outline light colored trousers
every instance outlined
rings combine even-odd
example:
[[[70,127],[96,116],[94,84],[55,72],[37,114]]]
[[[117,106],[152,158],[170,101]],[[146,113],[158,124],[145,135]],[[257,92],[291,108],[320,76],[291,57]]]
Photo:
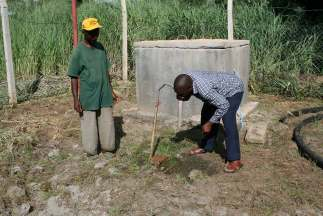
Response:
[[[115,151],[115,129],[114,122],[112,114],[112,107],[105,107],[95,111],[83,111],[83,115],[80,117],[81,123],[81,130],[82,144],[85,152],[91,155],[94,155],[98,153],[98,146],[103,151],[107,151],[111,152]]]

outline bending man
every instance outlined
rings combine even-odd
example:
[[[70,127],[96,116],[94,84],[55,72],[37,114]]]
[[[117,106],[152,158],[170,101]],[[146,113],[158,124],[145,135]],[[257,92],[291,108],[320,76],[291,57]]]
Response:
[[[244,87],[242,80],[234,74],[211,72],[191,72],[189,73],[181,74],[177,76],[174,82],[174,88],[178,100],[187,101],[193,95],[203,101],[204,103],[201,113],[201,125],[204,136],[199,144],[198,148],[192,149],[190,153],[191,155],[200,154],[213,151],[215,139],[218,132],[220,119],[224,120],[223,121],[225,133],[226,153],[226,159],[228,162],[224,169],[227,172],[234,172],[238,170],[242,167],[240,152],[239,136],[236,121],[236,113],[243,97]]]

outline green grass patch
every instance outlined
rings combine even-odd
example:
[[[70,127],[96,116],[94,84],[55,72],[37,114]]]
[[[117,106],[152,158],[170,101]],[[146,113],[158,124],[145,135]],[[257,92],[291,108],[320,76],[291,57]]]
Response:
[[[275,13],[267,0],[260,1],[239,1],[234,3],[234,31],[236,39],[246,39],[251,41],[251,70],[249,87],[254,92],[262,92],[278,94],[293,97],[305,97],[309,96],[322,97],[321,87],[315,82],[302,83],[299,76],[303,76],[323,74],[322,65],[322,25],[307,25],[302,15],[284,16]],[[35,74],[40,72],[46,75],[65,75],[72,48],[72,26],[70,14],[71,1],[63,0],[40,0],[33,3],[18,0],[8,2],[9,5],[13,55],[16,75],[17,79],[29,79]],[[127,2],[128,16],[128,31],[130,79],[134,80],[134,52],[133,45],[134,41],[210,38],[227,38],[226,22],[226,6],[225,1],[189,1],[177,0],[173,1],[145,0],[129,1]],[[116,77],[121,77],[121,16],[120,2],[103,3],[93,0],[84,0],[78,7],[78,19],[80,23],[85,17],[96,16],[103,26],[99,40],[104,44],[114,65],[112,73]],[[5,80],[4,52],[0,52],[0,80]],[[2,37],[0,37],[0,50],[3,49]],[[79,32],[81,41],[83,35]]]

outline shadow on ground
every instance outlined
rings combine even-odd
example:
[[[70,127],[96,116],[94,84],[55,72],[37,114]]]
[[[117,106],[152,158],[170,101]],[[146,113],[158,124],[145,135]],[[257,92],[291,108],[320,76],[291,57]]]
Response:
[[[125,136],[126,136],[126,134],[123,129],[123,123],[124,125],[123,117],[119,116],[116,117],[114,117],[115,127],[115,132],[116,130],[115,137],[116,135],[115,139],[116,149],[117,152],[120,147],[121,139],[121,138]]]
[[[185,130],[177,132],[173,140],[176,143],[180,142],[186,139],[187,140],[189,140],[194,143],[199,143],[203,137],[200,126],[195,126],[195,127]],[[214,153],[215,153],[221,156],[222,159],[225,159],[225,150],[224,133],[224,129],[222,125],[220,125],[219,130],[219,132],[215,141],[215,146]]]
[[[163,142],[164,136],[159,137],[157,141],[157,145],[172,145],[177,146],[172,150],[176,152],[182,152],[171,158],[162,164],[165,174],[173,174],[180,175],[186,177],[190,175],[191,171],[196,170],[200,170],[205,174],[209,176],[215,175],[219,172],[218,169],[219,159],[217,156],[218,154],[223,161],[225,157],[224,136],[224,132],[223,127],[221,127],[217,138],[215,142],[215,147],[214,152],[201,155],[189,156],[189,150],[183,153],[183,151],[186,151],[186,147],[190,148],[194,145],[200,142],[203,136],[201,130],[199,126],[196,126],[189,129],[177,132],[174,136],[170,138],[170,142],[164,141]],[[191,144],[188,146],[184,144],[184,147],[182,141],[187,141]]]

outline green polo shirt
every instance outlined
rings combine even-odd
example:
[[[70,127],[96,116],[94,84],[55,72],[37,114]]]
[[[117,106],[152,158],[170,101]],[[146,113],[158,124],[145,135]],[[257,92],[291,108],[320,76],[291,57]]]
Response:
[[[92,110],[97,110],[103,107],[111,107],[113,102],[112,95],[112,90],[108,78],[107,73],[111,65],[110,61],[108,60],[107,55],[101,43],[97,42],[90,48],[81,42],[73,51],[72,55],[70,59],[67,75],[71,77],[79,77],[80,81],[80,102],[83,110],[91,111]]]

